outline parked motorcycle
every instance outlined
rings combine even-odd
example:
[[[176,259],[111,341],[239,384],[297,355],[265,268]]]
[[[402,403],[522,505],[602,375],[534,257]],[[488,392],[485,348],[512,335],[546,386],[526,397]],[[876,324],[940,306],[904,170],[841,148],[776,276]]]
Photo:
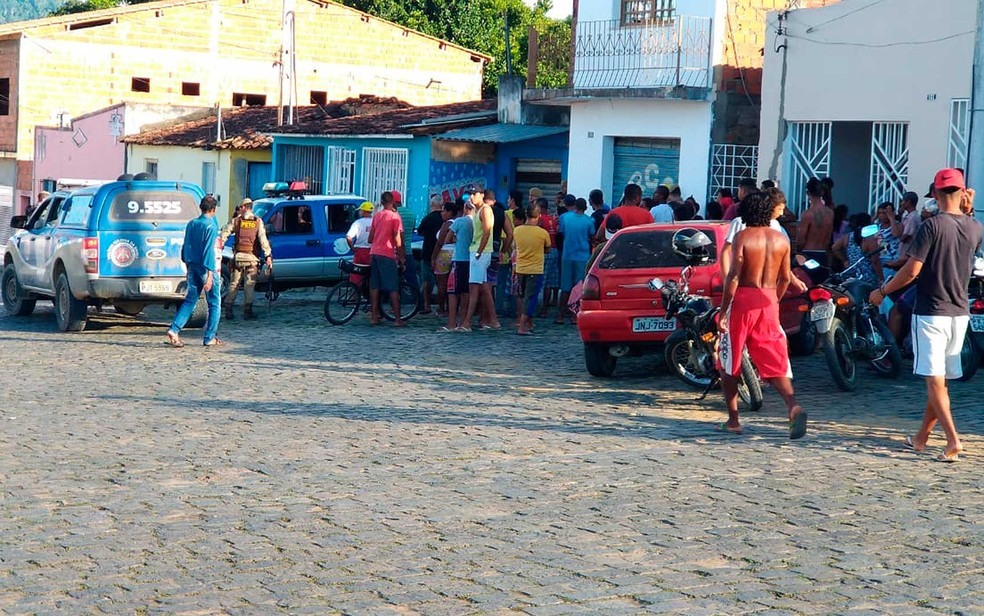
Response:
[[[651,290],[660,292],[667,319],[675,318],[680,326],[665,343],[665,363],[675,375],[690,386],[703,391],[697,400],[703,400],[711,390],[720,386],[721,379],[717,366],[718,327],[717,320],[720,309],[712,306],[710,298],[691,294],[689,288],[689,280],[693,266],[706,262],[709,257],[700,250],[710,244],[710,240],[702,232],[691,229],[683,229],[674,236],[674,249],[690,264],[682,270],[679,283],[655,278],[648,283]],[[757,411],[762,407],[763,396],[759,377],[746,352],[742,359],[741,370],[738,382],[738,392],[748,411]],[[683,249],[677,248],[678,240]]]
[[[825,282],[809,291],[810,307],[810,319],[821,337],[826,360],[833,379],[842,391],[854,391],[858,381],[858,362],[869,362],[878,375],[894,379],[901,373],[902,359],[901,354],[887,323],[877,307],[868,303],[868,297],[875,287],[855,277],[857,270],[863,261],[882,252],[884,247],[865,254],[842,272],[830,275]],[[809,261],[804,265],[812,270],[819,266],[815,261]],[[861,235],[869,238],[873,232],[867,226]],[[878,228],[873,225],[875,234]]]

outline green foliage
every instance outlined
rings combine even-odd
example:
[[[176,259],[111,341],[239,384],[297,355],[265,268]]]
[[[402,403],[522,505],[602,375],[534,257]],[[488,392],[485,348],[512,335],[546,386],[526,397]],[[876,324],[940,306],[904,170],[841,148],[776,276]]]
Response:
[[[113,8],[119,6],[139,4],[153,0],[69,0],[55,10],[51,11],[48,15],[55,16],[72,14],[104,9]]]
[[[562,37],[566,31],[566,41],[557,45],[569,48],[570,34],[570,23],[551,19],[545,15],[551,7],[551,0],[539,0],[532,9],[521,0],[341,0],[342,3],[376,16],[488,55],[493,59],[485,69],[483,88],[486,94],[495,94],[499,77],[506,73],[508,54],[513,74],[526,75],[528,47],[528,31],[532,26],[542,33],[549,32],[552,38]],[[549,67],[542,66],[536,82],[539,87],[556,87],[567,83],[566,69],[551,61]],[[510,44],[507,52],[505,40],[505,27],[508,16]]]
[[[63,0],[0,0],[0,23],[4,23],[41,18],[62,4]]]

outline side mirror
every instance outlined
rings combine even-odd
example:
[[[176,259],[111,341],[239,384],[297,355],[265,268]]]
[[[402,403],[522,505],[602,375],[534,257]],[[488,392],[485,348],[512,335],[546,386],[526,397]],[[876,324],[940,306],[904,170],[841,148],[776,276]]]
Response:
[[[659,278],[654,278],[648,282],[648,286],[651,291],[656,291],[661,290],[664,286],[663,281]]]
[[[19,215],[11,218],[10,223],[10,227],[13,229],[24,229],[26,226],[28,218],[26,215]]]
[[[879,234],[880,229],[877,224],[872,224],[862,228],[861,233],[862,238],[869,238]]]

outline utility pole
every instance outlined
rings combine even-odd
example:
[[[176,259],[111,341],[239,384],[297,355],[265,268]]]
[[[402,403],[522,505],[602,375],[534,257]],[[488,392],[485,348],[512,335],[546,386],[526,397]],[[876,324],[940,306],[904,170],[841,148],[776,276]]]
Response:
[[[288,116],[287,120],[288,124],[293,124],[293,113],[296,102],[296,90],[294,82],[296,64],[294,58],[295,53],[294,46],[295,39],[294,30],[295,0],[283,0],[282,7],[281,43],[277,65],[279,69],[279,89],[277,119],[278,126],[283,126],[284,119],[285,87],[287,94]]]
[[[975,218],[984,219],[984,0],[978,0],[977,28],[975,42],[975,52],[972,75],[972,94],[971,99],[970,136],[967,155],[968,178],[970,187],[982,192],[982,196],[975,200]]]

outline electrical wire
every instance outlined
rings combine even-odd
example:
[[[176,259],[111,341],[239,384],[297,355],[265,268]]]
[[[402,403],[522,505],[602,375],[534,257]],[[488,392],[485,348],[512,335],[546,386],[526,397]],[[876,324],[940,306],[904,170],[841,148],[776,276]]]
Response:
[[[886,0],[875,0],[868,4],[847,12],[829,20],[812,26],[807,29],[806,32],[810,33],[822,27],[840,20],[872,7],[885,1]]]
[[[887,43],[866,43],[847,41],[825,41],[804,36],[787,33],[786,36],[791,39],[805,41],[820,45],[839,46],[847,46],[867,48],[887,48],[903,46],[917,46],[933,44],[965,36],[976,34],[976,30],[969,30],[929,40],[919,41],[903,41]]]

